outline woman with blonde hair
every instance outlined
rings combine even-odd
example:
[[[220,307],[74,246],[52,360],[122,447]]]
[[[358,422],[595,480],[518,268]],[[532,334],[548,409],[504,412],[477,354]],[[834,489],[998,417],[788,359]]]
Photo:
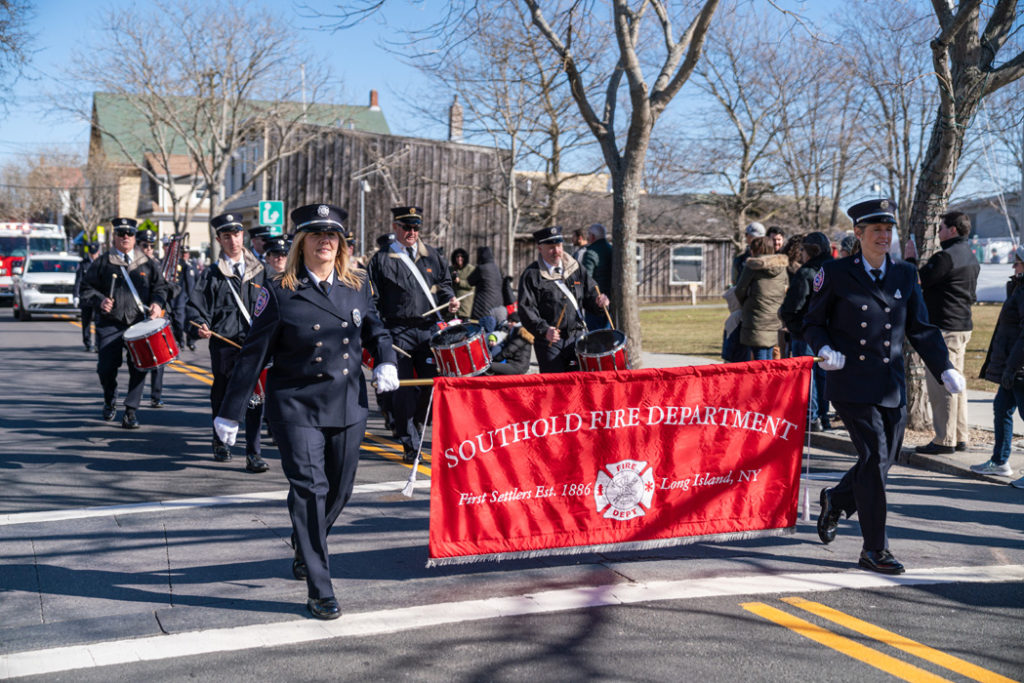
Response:
[[[376,313],[365,272],[349,267],[349,251],[343,247],[345,210],[325,204],[300,207],[291,213],[296,235],[283,273],[261,291],[255,307],[253,325],[239,356],[215,425],[219,437],[230,445],[261,371],[271,362],[266,379],[266,416],[281,454],[282,468],[290,484],[288,504],[292,525],[293,577],[307,581],[309,612],[318,619],[334,619],[341,615],[330,577],[327,536],[351,494],[368,412],[367,390],[361,369],[362,347],[370,349],[375,360],[374,376],[379,392],[398,389],[396,359],[390,335]]]

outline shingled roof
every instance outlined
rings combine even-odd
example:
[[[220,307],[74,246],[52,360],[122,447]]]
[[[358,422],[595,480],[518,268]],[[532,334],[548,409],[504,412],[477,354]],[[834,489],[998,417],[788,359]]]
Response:
[[[145,118],[132,103],[130,96],[118,94],[97,92],[93,97],[92,126],[90,146],[90,152],[102,151],[112,163],[143,163],[145,153],[155,148],[152,132]],[[306,105],[305,114],[308,123],[386,134],[390,131],[383,113],[379,107],[315,103]],[[172,141],[170,153],[188,155],[188,150],[182,140],[167,136]],[[267,101],[252,101],[253,112],[271,107],[274,103]],[[293,109],[296,114],[302,110],[302,103],[283,103],[285,107]],[[186,105],[195,98],[174,98]],[[112,138],[113,134],[124,146],[124,151]]]

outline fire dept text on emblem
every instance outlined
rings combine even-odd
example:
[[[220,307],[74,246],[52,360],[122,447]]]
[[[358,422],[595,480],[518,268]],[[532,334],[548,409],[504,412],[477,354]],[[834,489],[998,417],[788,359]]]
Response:
[[[645,515],[645,510],[651,509],[655,483],[653,470],[646,462],[631,460],[624,460],[606,466],[597,473],[594,492],[596,509],[605,518],[626,520]]]

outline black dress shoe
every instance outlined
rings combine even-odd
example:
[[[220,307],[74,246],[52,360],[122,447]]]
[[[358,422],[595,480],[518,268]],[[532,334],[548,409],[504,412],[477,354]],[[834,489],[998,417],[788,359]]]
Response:
[[[191,341],[187,343],[187,348],[191,351],[195,351],[196,349],[196,345],[195,343]]]
[[[150,402],[150,406],[153,408],[158,409],[165,407],[166,404],[160,399],[152,399]]]
[[[292,564],[292,571],[293,577],[297,580],[306,580],[308,577],[308,568],[303,558],[296,552]]]
[[[246,462],[245,469],[250,472],[257,473],[265,472],[269,470],[269,466],[258,454],[246,454]]]
[[[841,511],[837,510],[834,506],[831,499],[831,488],[823,488],[820,494],[820,504],[821,508],[817,522],[817,530],[820,540],[825,544],[831,543],[835,538],[839,520],[841,516]]]
[[[104,421],[108,421],[109,422],[114,420],[116,415],[116,410],[114,405],[110,404],[105,404],[103,410],[102,416]]]
[[[898,561],[894,557],[888,549],[879,551],[862,550],[859,561],[859,566],[869,570],[885,574],[897,575],[905,572],[904,566]]]
[[[960,452],[964,452],[968,450],[968,445],[966,441],[961,441],[956,443],[955,447],[955,451]]]
[[[821,425],[822,431],[830,431],[832,428],[831,422],[826,418],[821,419]]]
[[[316,599],[312,598],[308,599],[307,603],[307,607],[311,614],[316,618],[326,620],[331,620],[339,618],[341,614],[339,606],[336,599],[332,597],[330,598],[320,598]]]
[[[812,432],[819,432],[823,431],[822,423],[818,418],[809,422],[807,427],[807,431]]]
[[[219,462],[229,462],[232,458],[229,447],[222,443],[214,443],[213,450],[215,460]]]
[[[404,449],[403,458],[403,462],[407,464],[413,464],[416,459],[416,449]]]
[[[933,442],[927,444],[922,446],[918,446],[915,448],[916,452],[924,454],[951,454],[955,452],[955,447],[938,445]]]
[[[124,429],[128,429],[132,430],[141,428],[136,417],[135,411],[127,408],[122,420],[121,427]]]

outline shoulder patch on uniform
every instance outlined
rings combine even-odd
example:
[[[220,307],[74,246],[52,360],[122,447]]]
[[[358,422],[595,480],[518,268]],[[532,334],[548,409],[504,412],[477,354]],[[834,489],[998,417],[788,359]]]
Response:
[[[254,317],[258,317],[266,307],[266,306],[269,301],[270,295],[267,288],[261,288],[255,304],[254,313]]]
[[[815,292],[820,290],[824,282],[825,275],[824,268],[819,268],[819,269],[813,280],[813,288]]]

